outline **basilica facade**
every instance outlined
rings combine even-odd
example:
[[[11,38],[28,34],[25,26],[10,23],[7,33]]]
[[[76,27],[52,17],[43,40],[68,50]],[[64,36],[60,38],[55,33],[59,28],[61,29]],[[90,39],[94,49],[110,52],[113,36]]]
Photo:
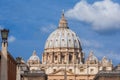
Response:
[[[31,73],[39,73],[39,71],[43,71],[47,76],[47,80],[93,80],[93,79],[98,72],[102,70],[111,71],[113,67],[112,62],[113,61],[109,60],[105,57],[104,57],[100,60],[99,61],[95,55],[94,54],[91,50],[87,58],[85,60],[85,54],[83,53],[81,43],[79,38],[76,33],[69,28],[67,21],[65,18],[64,13],[62,13],[61,20],[60,18],[59,24],[57,29],[51,33],[46,41],[45,46],[44,52],[43,52],[42,56],[42,60],[38,57],[36,51],[33,51],[33,53],[28,60],[27,63],[24,62],[29,69],[26,71],[29,71]],[[24,69],[23,71],[25,71]],[[24,74],[23,72],[22,74]]]

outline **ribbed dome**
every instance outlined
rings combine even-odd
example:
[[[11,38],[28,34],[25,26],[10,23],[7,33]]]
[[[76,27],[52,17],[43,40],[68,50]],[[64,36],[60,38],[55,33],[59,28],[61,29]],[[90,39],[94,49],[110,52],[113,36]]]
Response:
[[[45,45],[45,49],[52,48],[80,48],[81,49],[80,41],[77,35],[76,34],[76,33],[69,29],[68,24],[67,26],[67,21],[64,16],[64,15],[63,13],[59,23],[59,27],[53,32],[51,33],[47,40]]]
[[[40,61],[39,57],[36,55],[36,51],[34,49],[33,54],[29,59],[29,61]]]
[[[79,38],[77,36],[72,30],[68,29],[58,29],[56,30],[52,33],[51,33],[46,42],[45,49],[50,48],[60,48],[64,47],[71,48],[80,48],[81,47],[80,44]]]

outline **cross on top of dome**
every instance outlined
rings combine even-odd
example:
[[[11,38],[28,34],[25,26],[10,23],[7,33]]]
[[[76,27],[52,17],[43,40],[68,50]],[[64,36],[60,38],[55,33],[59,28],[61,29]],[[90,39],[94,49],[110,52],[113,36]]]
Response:
[[[59,24],[59,27],[57,28],[69,28],[68,25],[67,20],[66,20],[64,15],[64,11],[63,9],[62,14]]]

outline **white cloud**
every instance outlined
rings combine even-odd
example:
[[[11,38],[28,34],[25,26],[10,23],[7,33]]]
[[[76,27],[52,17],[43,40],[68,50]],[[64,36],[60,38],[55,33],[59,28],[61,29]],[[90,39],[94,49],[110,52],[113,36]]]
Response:
[[[119,19],[120,13],[120,4],[118,3],[116,3],[111,0],[109,0],[97,1],[92,4],[90,4],[85,0],[81,0],[81,1],[77,3],[74,7],[66,12],[65,15],[69,18],[75,19],[80,21],[84,21],[88,23],[92,23],[90,24],[92,25],[94,30],[107,30],[116,29],[114,30],[120,29],[120,17]]]
[[[94,40],[90,40],[82,39],[81,42],[82,40],[82,45],[86,48],[102,48],[104,46],[98,42]]]
[[[8,42],[13,42],[17,39],[13,36],[9,36],[11,37],[8,37]]]
[[[41,27],[40,30],[45,33],[48,33],[52,31],[56,28],[57,28],[55,25],[51,24],[49,26]]]
[[[0,27],[0,29],[3,29],[4,28],[1,24]]]
[[[110,58],[110,59],[120,61],[120,56],[118,52],[118,54],[112,51],[110,53],[109,52],[107,56]]]
[[[113,60],[114,61],[120,61],[120,57],[119,53],[117,53],[113,51],[108,51],[110,52],[103,51],[101,52],[97,51],[97,53],[96,53],[99,58],[103,58],[103,56],[105,56],[109,59]]]

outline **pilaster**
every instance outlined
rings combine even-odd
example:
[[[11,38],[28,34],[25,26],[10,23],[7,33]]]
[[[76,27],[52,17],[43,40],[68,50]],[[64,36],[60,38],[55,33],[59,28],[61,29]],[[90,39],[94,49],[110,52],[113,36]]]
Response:
[[[67,52],[67,62],[65,63],[69,64],[69,54]]]
[[[75,53],[73,53],[73,60],[72,61],[74,65],[75,62]]]
[[[59,51],[58,56],[58,63],[61,63],[61,59],[60,61],[61,55]]]

